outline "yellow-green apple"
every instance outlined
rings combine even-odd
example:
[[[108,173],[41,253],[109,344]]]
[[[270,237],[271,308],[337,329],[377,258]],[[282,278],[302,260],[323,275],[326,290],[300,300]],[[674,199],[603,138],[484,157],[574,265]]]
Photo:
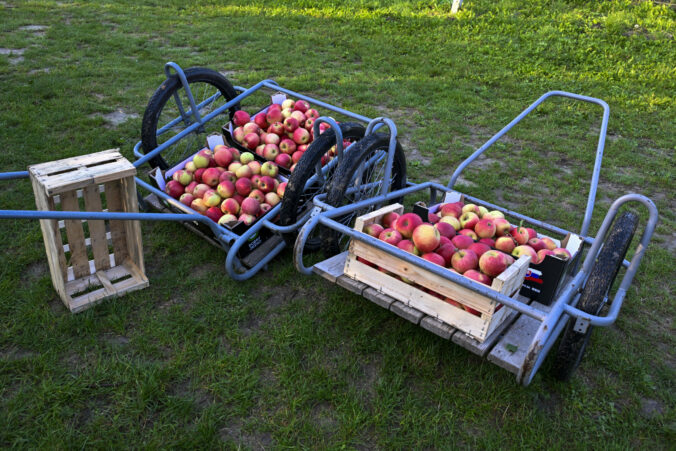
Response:
[[[193,173],[198,169],[195,165],[193,161],[188,161],[185,165],[184,169],[189,172]]]
[[[572,257],[570,253],[567,249],[563,248],[555,248],[553,251],[555,256],[564,260],[567,260]]]
[[[491,211],[487,212],[489,213],[484,214],[483,218],[490,219],[496,219],[500,218],[504,219],[504,215],[501,211],[495,210]]]
[[[172,175],[172,179],[180,183],[184,186],[186,186],[192,182],[193,180],[193,176],[188,171],[184,170],[178,170]]]
[[[192,209],[201,214],[205,214],[207,210],[209,207],[205,204],[201,198],[195,198],[192,202],[190,206]]]
[[[555,254],[553,250],[545,249],[540,249],[537,253],[537,262],[534,262],[538,264],[542,263],[547,255],[551,255],[554,256]]]
[[[479,242],[476,242],[471,244],[468,248],[469,249],[473,251],[480,257],[485,253],[491,250],[489,246],[483,243]]]
[[[215,190],[211,189],[209,189],[204,195],[202,199],[203,199],[204,203],[209,207],[219,206],[222,200],[221,198]]]
[[[275,179],[269,176],[262,176],[259,181],[259,189],[265,193],[268,193],[273,191],[275,186]]]
[[[380,234],[378,238],[383,241],[396,246],[402,239],[402,235],[396,230],[391,228],[388,228],[383,230]]]
[[[491,277],[481,272],[474,269],[471,269],[462,274],[463,276],[489,286],[491,285],[492,281]]]
[[[495,240],[492,238],[482,238],[478,241],[485,244],[486,244],[490,247],[495,247]]]
[[[255,189],[251,191],[251,193],[247,196],[256,200],[257,200],[259,204],[265,202],[265,193],[264,193],[259,189]]]
[[[496,227],[492,219],[482,219],[475,225],[474,230],[479,238],[491,238],[495,235],[496,231]]]
[[[287,182],[282,182],[277,187],[276,192],[282,199],[284,196],[285,191],[287,184]]]
[[[200,151],[193,157],[192,161],[196,168],[198,169],[203,168],[207,168],[209,165],[210,160],[210,156],[207,154]]]
[[[224,199],[232,197],[236,192],[234,183],[228,180],[219,183],[217,187],[217,193]]]
[[[449,203],[443,204],[439,207],[438,214],[442,217],[452,216],[458,219],[463,213],[462,209],[463,205],[459,202],[454,203]]]
[[[236,192],[242,196],[248,196],[252,189],[252,184],[250,179],[246,178],[239,178],[235,184]]]
[[[238,179],[244,178],[248,178],[249,179],[252,177],[253,173],[251,169],[248,165],[244,165],[237,169],[235,173]]]
[[[190,206],[192,202],[195,198],[192,194],[185,192],[187,193],[182,194],[179,199],[180,202],[187,206]]]
[[[235,172],[244,165],[238,161],[234,161],[228,166],[227,171],[234,173],[237,173]]]
[[[454,253],[451,260],[451,264],[454,269],[461,273],[463,273],[471,269],[476,269],[478,266],[478,257],[474,251],[467,249],[461,249]]]
[[[397,247],[409,253],[419,256],[421,255],[420,251],[419,251],[411,240],[403,239],[397,243]]]
[[[478,213],[477,213],[480,218],[483,218],[484,215],[489,212],[488,211],[487,208],[486,208],[482,206],[478,206]]]
[[[233,198],[228,198],[222,202],[221,206],[221,210],[224,214],[228,214],[237,215],[240,213],[240,204]]]
[[[246,225],[248,226],[252,225],[255,221],[256,220],[256,216],[243,213],[239,216],[238,220],[242,222]]]
[[[479,267],[482,272],[492,277],[495,277],[502,273],[508,266],[508,261],[504,257],[505,254],[496,250],[489,250],[482,255],[479,260]]]
[[[208,185],[201,183],[194,187],[192,194],[196,197],[194,198],[199,198],[201,199],[208,190],[211,189]]]
[[[510,231],[511,236],[512,236],[519,245],[524,245],[528,242],[529,238],[529,235],[527,230],[523,227],[516,227]]]
[[[267,192],[265,195],[265,203],[269,204],[272,208],[273,207],[280,203],[281,201],[280,197],[275,193],[273,192]]]
[[[236,175],[232,172],[228,171],[225,171],[220,174],[219,178],[219,182],[228,181],[235,183],[237,179]]]
[[[467,228],[463,229],[462,229],[457,233],[460,235],[464,235],[469,237],[476,241],[478,238],[477,234],[474,231],[474,230]]]
[[[295,100],[291,99],[286,99],[282,102],[281,107],[283,109],[288,109],[286,108],[293,109],[295,105]]]
[[[213,207],[208,208],[205,214],[208,217],[213,221],[216,222],[223,216],[223,214],[220,209],[220,208],[216,206],[211,206]]]
[[[396,222],[399,217],[399,214],[395,212],[391,212],[384,215],[381,220],[382,226],[385,228],[394,228]]]
[[[415,245],[423,254],[433,252],[439,245],[441,236],[438,229],[434,225],[427,223],[423,223],[414,229],[412,236],[412,239]]]
[[[457,235],[452,238],[451,239],[452,243],[456,248],[461,249],[467,249],[474,241],[471,237],[464,235]]]
[[[259,213],[260,209],[260,203],[257,199],[250,197],[246,197],[248,198],[244,199],[241,205],[241,212],[244,214],[255,216]]]
[[[254,155],[250,152],[245,152],[240,155],[239,161],[244,165],[246,165],[249,163],[255,160],[255,159]]]
[[[261,167],[261,175],[264,176],[277,177],[278,173],[278,168],[277,164],[272,161],[268,161],[264,163],[263,163]]]
[[[170,180],[165,187],[165,192],[170,196],[176,199],[179,199],[181,195],[185,192],[184,186],[180,183],[174,180]]]
[[[516,241],[510,236],[503,236],[496,239],[494,247],[499,250],[507,253],[511,254],[514,249],[517,245]]]
[[[215,168],[208,168],[203,172],[202,177],[202,182],[212,187],[216,187],[219,182],[221,172]]]
[[[518,245],[512,252],[512,256],[519,259],[523,255],[527,255],[531,257],[531,262],[537,262],[537,253],[533,249],[533,248],[527,245]]]
[[[233,161],[233,157],[232,153],[227,146],[223,145],[218,145],[214,147],[214,159],[217,165],[222,167],[226,167]]]
[[[396,230],[400,233],[402,237],[407,238],[411,238],[415,229],[422,224],[422,220],[417,214],[411,213],[405,213],[398,218],[395,225]]]
[[[430,252],[428,253],[423,253],[421,257],[426,260],[430,262],[438,265],[444,267],[445,265],[445,259],[440,255],[434,252]]]
[[[463,205],[462,210],[463,213],[470,212],[472,212],[478,215],[479,215],[479,206],[478,206],[474,204],[470,203],[471,204],[467,204]]]
[[[479,222],[479,218],[477,214],[473,212],[467,211],[469,212],[463,212],[459,219],[462,227],[468,229],[473,229],[475,225]]]
[[[242,126],[249,122],[250,120],[250,116],[246,111],[242,110],[237,110],[233,115],[233,123],[237,126]]]
[[[541,239],[544,244],[545,244],[545,248],[552,250],[556,249],[558,247],[557,245],[551,238],[547,237],[544,237]]]
[[[377,223],[373,223],[366,225],[364,228],[364,232],[370,236],[378,238],[380,234],[384,231],[384,227]]]
[[[440,221],[440,223],[447,223],[451,225],[456,231],[461,230],[462,226],[458,218],[457,217],[448,215],[450,216],[443,216]]]
[[[218,224],[223,226],[227,225],[231,223],[237,222],[237,216],[230,214],[225,214],[218,220]]]
[[[440,221],[436,223],[435,222],[434,226],[439,232],[439,234],[443,237],[451,238],[456,235],[456,230],[451,224],[447,222],[442,222]]]
[[[493,220],[493,222],[496,227],[496,235],[499,236],[505,236],[509,234],[511,227],[510,223],[505,219],[503,218],[497,218]]]
[[[537,252],[542,249],[546,249],[545,243],[540,239],[536,237],[537,238],[533,238],[529,239],[527,244],[530,246]]]
[[[448,267],[451,266],[451,260],[454,253],[458,250],[451,242],[447,244],[443,244],[439,246],[439,247],[435,252],[442,256],[444,258],[445,264],[444,266]]]

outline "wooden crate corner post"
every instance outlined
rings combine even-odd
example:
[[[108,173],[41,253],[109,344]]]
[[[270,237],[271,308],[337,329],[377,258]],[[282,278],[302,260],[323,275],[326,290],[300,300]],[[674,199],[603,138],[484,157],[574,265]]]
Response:
[[[40,220],[52,282],[61,299],[71,312],[76,313],[106,299],[146,287],[150,284],[144,273],[144,267],[140,223],[135,221],[72,220]],[[119,148],[30,166],[29,173],[38,210],[49,211],[138,212],[138,205],[135,182],[136,168],[119,153]]]

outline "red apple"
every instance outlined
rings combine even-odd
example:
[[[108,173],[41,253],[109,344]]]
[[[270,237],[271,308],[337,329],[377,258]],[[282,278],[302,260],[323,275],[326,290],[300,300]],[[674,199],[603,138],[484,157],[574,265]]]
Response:
[[[232,197],[236,192],[234,183],[228,180],[219,183],[217,187],[217,193],[224,199]]]
[[[257,133],[249,133],[245,135],[243,143],[247,148],[252,150],[257,148],[256,147],[260,144],[260,139]]]
[[[314,120],[318,119],[320,116],[316,109],[310,108],[304,112],[306,116],[306,117],[310,118]]]
[[[474,269],[471,269],[462,274],[463,276],[484,284],[490,286],[492,282],[491,277]]]
[[[219,177],[219,182],[228,181],[235,183],[237,179],[236,175],[232,172],[228,171],[224,171],[223,173],[222,171]]]
[[[442,235],[440,238],[440,243],[439,245],[440,247],[446,244],[452,244],[451,239]]]
[[[492,238],[482,238],[478,241],[485,244],[489,246],[490,247],[495,247],[495,240]]]
[[[479,222],[479,218],[477,214],[473,212],[467,211],[462,214],[459,219],[461,224],[462,228],[469,229],[473,229],[475,225]]]
[[[551,250],[553,250],[557,248],[558,247],[557,245],[551,238],[547,237],[544,237],[541,239],[544,244],[545,244],[545,248]]]
[[[233,161],[233,157],[232,153],[229,148],[223,145],[217,145],[214,149],[214,159],[217,165],[222,167],[226,167]]]
[[[260,129],[265,130],[269,126],[266,113],[258,113],[254,118],[254,123],[259,126]]]
[[[397,243],[397,247],[409,253],[419,256],[421,255],[420,251],[418,249],[411,240],[403,239]]]
[[[249,226],[253,224],[256,220],[255,216],[242,213],[239,217],[238,220],[242,222],[246,225]]]
[[[218,185],[221,173],[215,168],[209,168],[204,171],[202,175],[202,182],[210,186],[210,187],[214,187]]]
[[[284,197],[285,190],[287,185],[287,182],[281,182],[277,187],[276,193],[282,198]]]
[[[537,253],[537,260],[535,263],[539,264],[543,262],[546,256],[549,255],[555,256],[555,254],[553,250],[545,249],[540,249]]]
[[[181,195],[186,191],[183,185],[177,181],[171,180],[165,185],[165,192],[170,196],[176,199],[179,199]]]
[[[249,122],[250,120],[250,116],[246,111],[242,110],[237,110],[233,115],[233,123],[237,126],[242,126]]]
[[[192,202],[195,198],[192,194],[185,192],[187,193],[182,194],[179,199],[180,202],[187,206],[190,206]]]
[[[279,145],[279,149],[282,153],[290,155],[294,153],[296,150],[296,144],[293,140],[288,138],[283,138],[285,139],[282,139]]]
[[[422,254],[422,258],[433,263],[443,267],[444,265],[445,267],[445,260],[442,256],[437,253],[433,252],[428,252],[430,253],[424,253]]]
[[[273,192],[269,192],[265,194],[265,203],[269,204],[272,208],[273,207],[280,203],[281,201],[280,197],[277,194]]]
[[[248,196],[248,198],[252,198],[256,200],[260,204],[265,202],[265,193],[264,193],[259,189],[255,189],[251,191],[251,192]]]
[[[510,231],[511,236],[512,236],[519,245],[524,245],[528,242],[529,238],[529,235],[527,230],[523,227],[516,227]]]
[[[383,230],[380,234],[378,238],[383,241],[396,246],[402,239],[402,235],[398,231],[391,228],[388,228]]]
[[[282,167],[286,168],[288,169],[291,165],[292,160],[291,159],[290,155],[284,153],[280,153],[275,159],[275,163]]]
[[[306,129],[302,128],[297,128],[293,133],[293,141],[298,145],[302,145],[308,143],[310,140],[310,134]]]
[[[196,181],[192,181],[192,182],[188,184],[185,188],[185,192],[188,193],[193,194],[194,189],[199,183]]]
[[[496,227],[496,235],[499,236],[505,236],[509,234],[511,227],[510,223],[505,219],[503,218],[497,218],[493,220],[493,222]]]
[[[237,215],[240,213],[240,204],[233,198],[229,198],[222,202],[221,206],[221,210],[224,214],[228,214]]]
[[[275,186],[275,180],[273,177],[267,176],[262,176],[259,181],[259,189],[264,193],[268,193],[273,191]]]
[[[260,209],[260,202],[252,197],[248,197],[244,199],[241,205],[241,212],[244,214],[255,216],[259,213]]]
[[[253,175],[253,173],[251,169],[248,165],[244,165],[237,169],[235,173],[238,179],[245,178],[250,179]]]
[[[439,231],[440,235],[444,237],[451,238],[456,235],[456,230],[452,225],[447,222],[438,222],[433,226]]]
[[[491,248],[487,245],[483,243],[479,242],[475,242],[470,245],[467,249],[469,249],[473,251],[480,257],[485,253],[491,250]]]
[[[380,233],[382,233],[384,229],[380,224],[374,223],[372,223],[365,226],[363,231],[367,234],[373,237],[379,237]]]
[[[281,109],[274,109],[270,108],[267,113],[266,115],[266,119],[269,124],[273,125],[276,123],[281,123],[283,119],[283,117],[281,113]]]
[[[464,235],[457,235],[451,239],[452,242],[455,247],[459,249],[467,249],[470,245],[474,243],[473,239],[471,237]]]
[[[288,132],[294,132],[299,126],[299,121],[295,118],[291,116],[288,116],[283,122],[285,131]]]
[[[529,239],[532,239],[537,238],[537,232],[532,228],[526,228],[527,231],[529,236]]]
[[[192,201],[192,202],[190,206],[192,209],[201,214],[205,214],[209,207],[205,204],[201,198],[197,198]]]
[[[563,260],[567,260],[571,258],[571,254],[570,253],[567,249],[563,248],[555,248],[553,251],[555,256],[562,259]]]
[[[482,272],[492,277],[495,277],[502,273],[508,266],[508,261],[504,258],[505,254],[496,250],[489,250],[482,255],[479,260],[479,266]]]
[[[199,198],[201,199],[208,190],[211,189],[208,185],[201,183],[200,182],[193,190],[193,194],[195,198]]]
[[[219,207],[213,206],[209,208],[208,208],[205,215],[215,222],[219,222],[218,221],[223,215]]]
[[[424,223],[415,228],[412,235],[412,239],[415,245],[423,254],[432,252],[440,245],[440,234],[438,230],[434,225],[428,223]]]
[[[481,316],[481,312],[466,305],[463,305],[464,310],[471,314],[475,316]]]
[[[265,203],[261,203],[260,206],[259,216],[262,216],[268,213],[273,207],[269,204],[264,202]]]
[[[473,239],[471,240],[477,241],[478,239],[478,237],[474,230],[467,228],[465,228],[458,231],[459,236],[460,235],[464,235],[469,237]]]
[[[462,203],[458,202],[450,203],[442,204],[438,210],[438,214],[442,217],[452,216],[458,219],[462,214]]]
[[[399,217],[399,214],[395,212],[391,212],[384,215],[381,220],[383,228],[394,228],[394,225]]]
[[[307,101],[303,100],[299,100],[295,102],[293,109],[299,111],[303,113],[310,109],[310,105]]]
[[[447,243],[449,244],[444,244],[440,245],[438,249],[435,252],[442,256],[444,258],[445,264],[444,266],[448,267],[451,266],[451,262],[452,256],[459,250],[451,243]]]
[[[232,133],[233,138],[239,143],[243,143],[245,134],[243,129],[240,125],[239,127],[235,128]]]
[[[239,179],[238,179],[235,185],[237,193],[241,195],[242,196],[248,196],[252,189],[252,184],[249,178],[241,178]]]
[[[400,233],[402,237],[407,238],[411,238],[415,229],[422,224],[422,220],[417,214],[411,213],[406,213],[399,217],[396,222],[395,226],[396,230]]]
[[[517,244],[515,240],[510,236],[503,236],[497,238],[495,242],[495,248],[506,253],[511,254]]]
[[[496,231],[496,227],[492,219],[482,219],[475,225],[474,230],[479,238],[491,238],[495,235]]]
[[[478,266],[478,257],[475,252],[468,249],[461,249],[456,252],[452,257],[451,262],[452,267],[461,273],[465,273],[467,271],[471,269],[476,269]]]
[[[447,223],[451,225],[456,231],[460,230],[462,227],[460,220],[453,216],[445,216],[441,218],[440,223]]]
[[[537,252],[542,249],[546,249],[545,243],[540,239],[536,237],[537,238],[533,238],[529,239],[527,244],[530,246]]]
[[[440,221],[441,218],[436,214],[434,213],[429,212],[428,215],[428,222],[435,225],[436,224]]]

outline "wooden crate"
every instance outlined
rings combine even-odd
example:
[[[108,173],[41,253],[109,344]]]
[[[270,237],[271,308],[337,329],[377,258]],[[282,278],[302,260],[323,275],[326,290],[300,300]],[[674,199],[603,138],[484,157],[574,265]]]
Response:
[[[356,240],[352,240],[345,264],[344,273],[354,279],[364,283],[396,299],[464,332],[482,343],[508,316],[511,310],[490,299],[421,268],[403,261],[372,246]],[[530,257],[521,257],[505,271],[493,280],[491,288],[513,298],[518,292],[522,284],[530,261]],[[403,213],[403,205],[395,204],[356,218],[355,230],[362,232],[365,226],[378,221],[386,214],[392,212]],[[478,316],[452,304],[446,302],[433,294],[424,291],[421,287],[432,291],[438,295],[450,298],[479,312]],[[408,283],[359,261],[358,256],[374,264],[393,274],[407,279],[414,284]]]
[[[144,273],[144,266],[140,225],[138,221],[69,220],[40,220],[53,285],[66,306],[75,314],[105,299],[146,287],[150,284]],[[49,211],[88,211],[139,212],[134,177],[137,169],[119,153],[119,148],[101,152],[30,166],[29,171],[38,210]]]

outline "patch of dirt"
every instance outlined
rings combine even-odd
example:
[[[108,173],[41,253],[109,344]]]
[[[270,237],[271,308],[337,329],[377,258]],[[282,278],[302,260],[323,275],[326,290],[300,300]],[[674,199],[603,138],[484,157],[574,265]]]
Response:
[[[86,367],[85,360],[77,353],[72,351],[61,358],[61,363],[68,368],[68,374],[76,377],[80,375],[82,369]]]
[[[376,387],[379,377],[382,365],[382,363],[379,358],[371,361],[365,362],[360,365],[359,376],[351,382],[358,390],[366,395],[366,400],[369,401],[375,397],[376,393]]]
[[[196,387],[192,380],[185,380],[172,384],[167,387],[167,392],[169,395],[186,399],[191,399],[197,408],[197,409],[202,410],[208,407],[216,402],[216,400],[212,394],[206,390],[199,387]]]
[[[0,55],[4,55],[9,56],[8,60],[11,65],[16,65],[24,61],[24,57],[22,56],[26,49],[20,49],[0,48]]]
[[[44,68],[42,69],[35,69],[28,72],[29,75],[35,75],[41,73],[50,73],[52,69],[48,68]]]
[[[261,328],[261,326],[264,322],[262,318],[252,317],[245,322],[240,326],[240,331],[244,337],[248,337],[258,332]]]
[[[97,113],[89,116],[90,118],[94,118],[101,117],[107,122],[109,127],[116,127],[121,124],[131,119],[138,119],[139,115],[135,113],[125,113],[122,109],[118,109],[115,111],[104,115]]]
[[[327,402],[323,402],[318,404],[313,407],[311,415],[313,422],[319,426],[323,430],[330,433],[334,431],[338,425],[338,423],[334,416],[335,416],[335,409]]]
[[[37,356],[38,354],[31,351],[26,350],[13,346],[6,349],[0,349],[0,359],[4,360],[13,361],[31,358]]]
[[[644,418],[651,419],[658,417],[664,414],[665,410],[664,405],[660,401],[651,399],[642,398],[640,402],[641,402],[641,414]]]
[[[49,28],[48,26],[40,25],[29,25],[20,27],[19,26],[19,30],[24,31],[31,31],[35,37],[44,37],[46,34],[46,30],[50,29]]]
[[[112,333],[104,333],[103,336],[103,340],[108,344],[114,347],[123,346],[128,345],[130,341],[126,336],[119,335]]]
[[[220,429],[219,433],[222,441],[226,442],[231,441],[235,442],[238,448],[248,448],[254,450],[260,450],[271,449],[274,445],[272,437],[269,433],[256,431],[252,432],[245,431],[240,421],[234,421]]]

